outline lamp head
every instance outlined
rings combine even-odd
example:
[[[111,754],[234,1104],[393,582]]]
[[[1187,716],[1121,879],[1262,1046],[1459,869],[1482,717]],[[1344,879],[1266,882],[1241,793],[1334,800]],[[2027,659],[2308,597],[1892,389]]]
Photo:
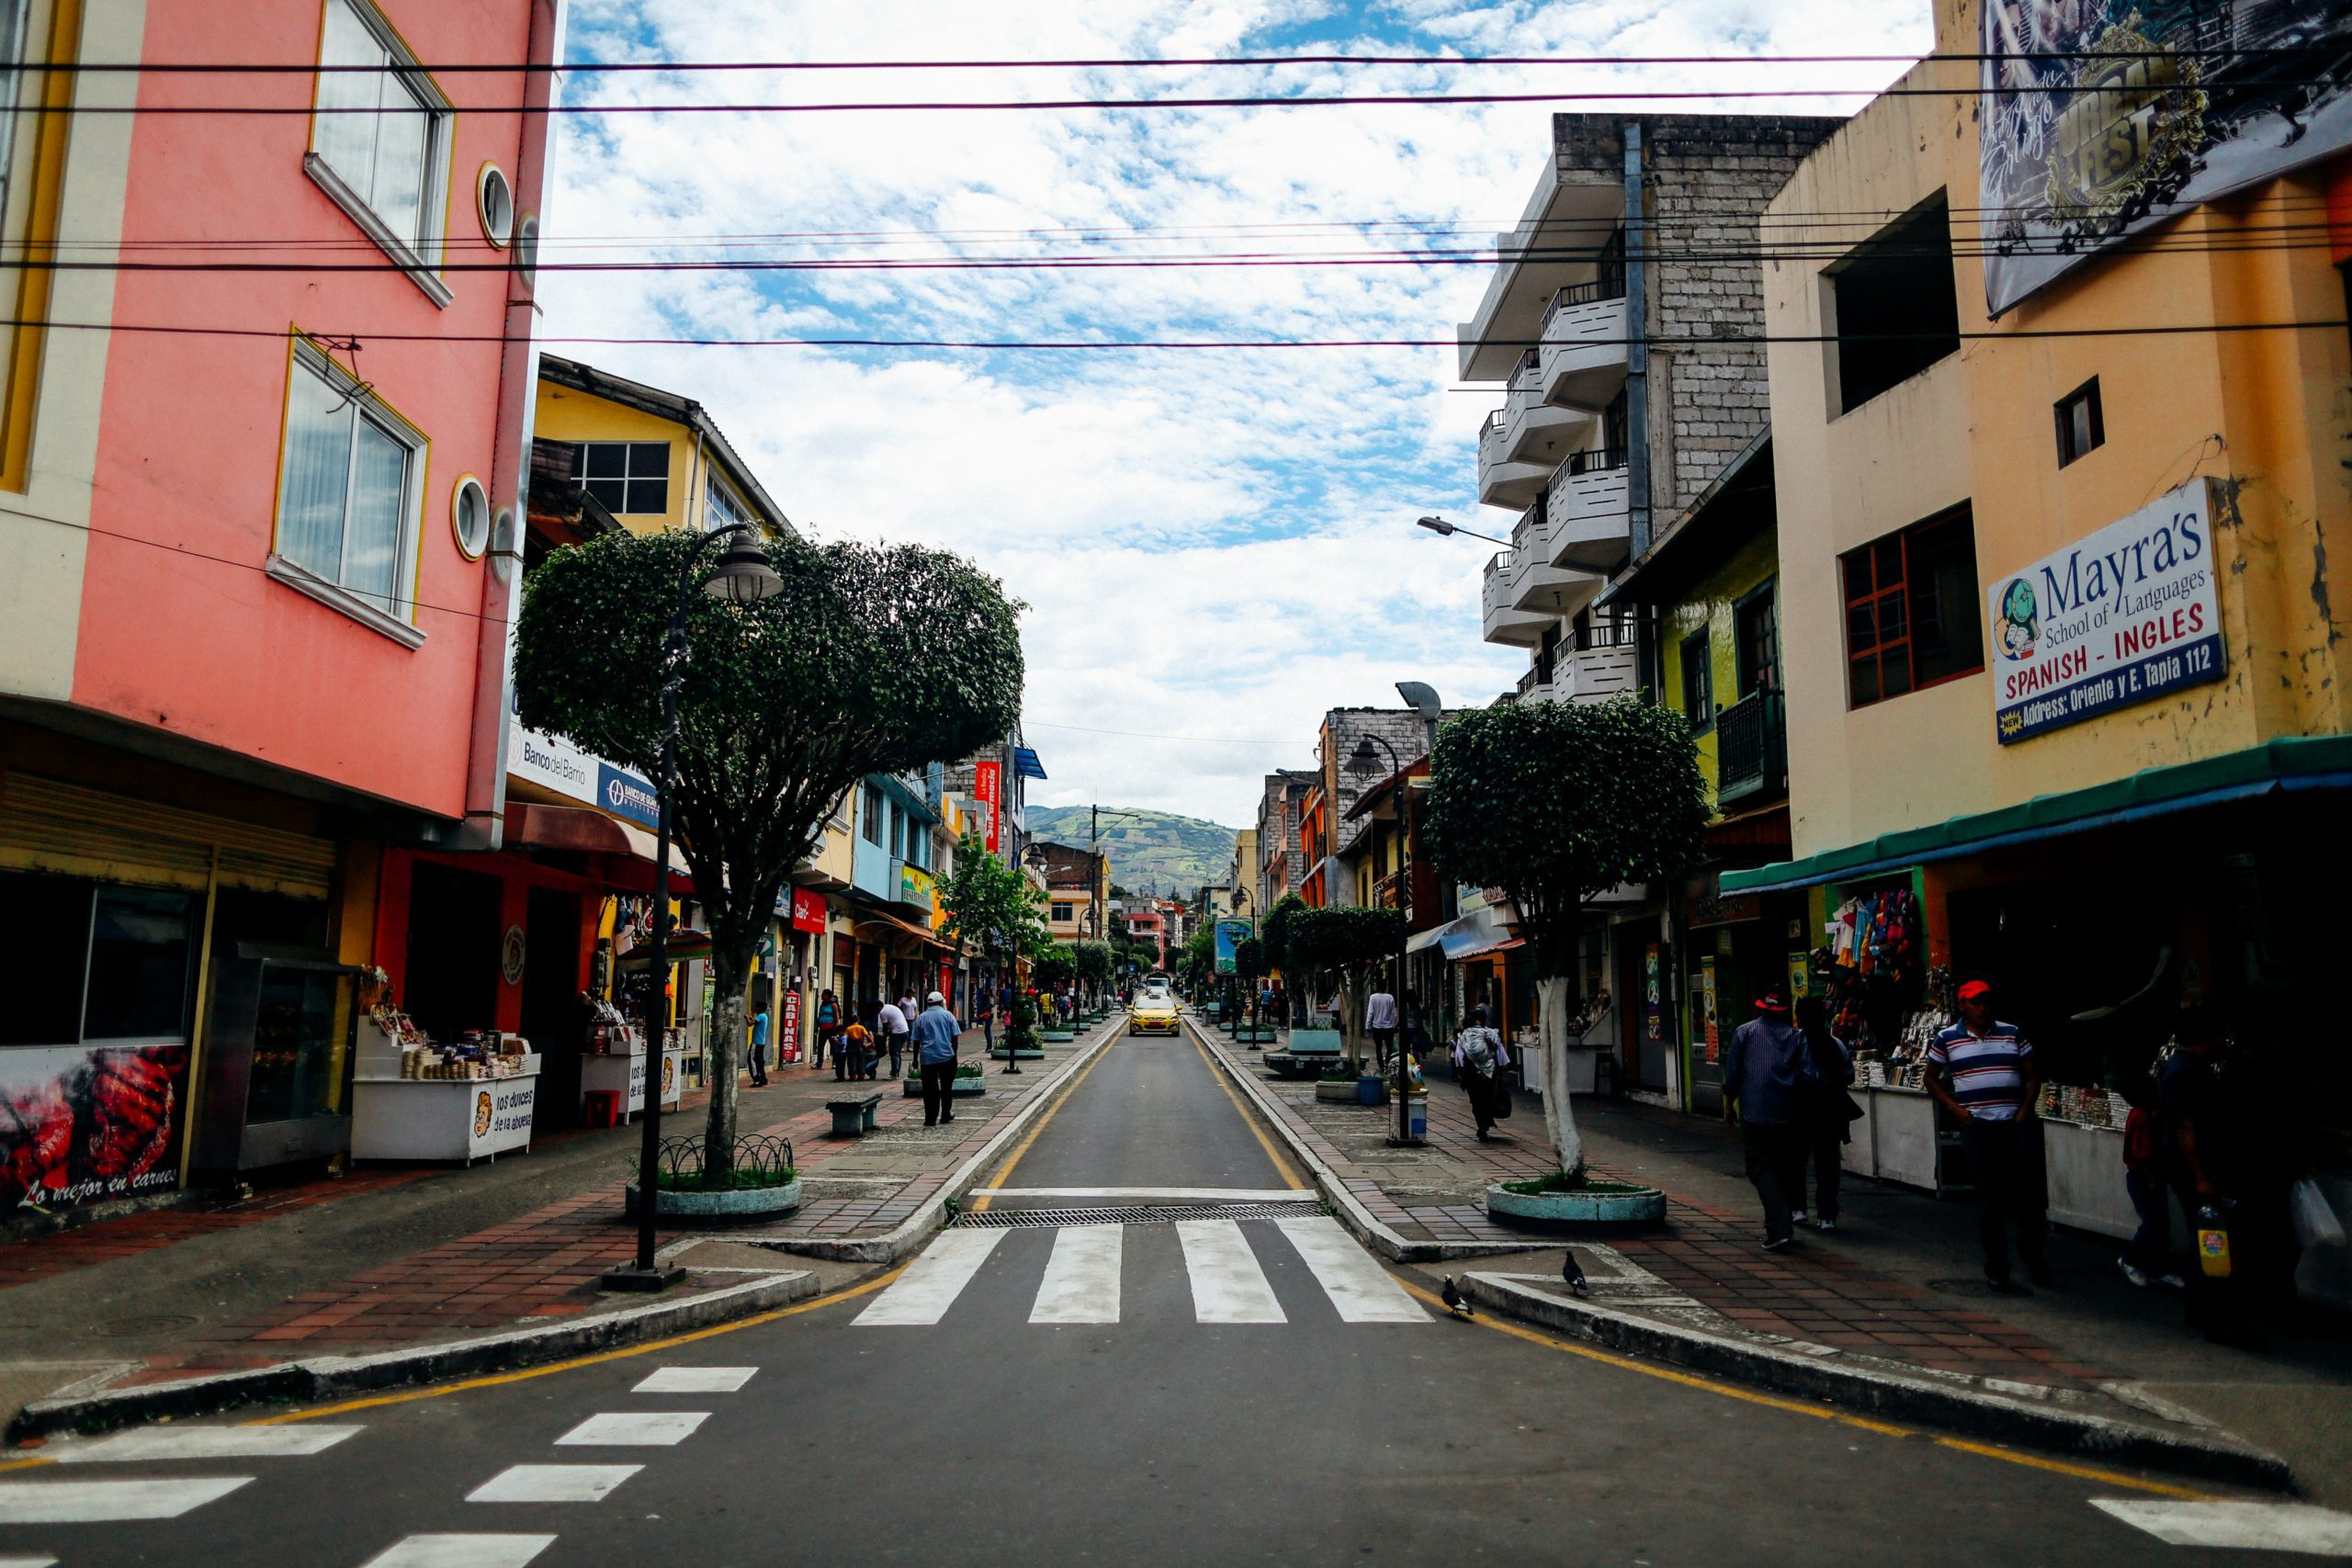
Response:
[[[1376,776],[1382,773],[1382,757],[1369,736],[1362,736],[1345,763],[1346,770],[1352,776],[1362,778]]]
[[[1442,536],[1450,536],[1456,532],[1455,525],[1440,516],[1425,515],[1416,520],[1416,525],[1427,529]]]
[[[737,603],[749,603],[768,597],[783,588],[782,579],[768,563],[764,548],[752,530],[739,525],[713,574],[704,582],[705,591],[714,597]]]
[[[1434,720],[1442,712],[1442,705],[1437,693],[1427,683],[1412,681],[1396,682],[1396,688],[1401,698],[1425,720]]]

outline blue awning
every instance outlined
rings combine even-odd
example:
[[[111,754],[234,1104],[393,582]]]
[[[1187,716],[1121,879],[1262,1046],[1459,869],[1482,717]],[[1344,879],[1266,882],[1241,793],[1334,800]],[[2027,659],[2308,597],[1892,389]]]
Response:
[[[1032,778],[1042,781],[1046,780],[1047,775],[1042,765],[1035,750],[1023,747],[1013,747],[1012,751],[1013,771],[1016,777]]]

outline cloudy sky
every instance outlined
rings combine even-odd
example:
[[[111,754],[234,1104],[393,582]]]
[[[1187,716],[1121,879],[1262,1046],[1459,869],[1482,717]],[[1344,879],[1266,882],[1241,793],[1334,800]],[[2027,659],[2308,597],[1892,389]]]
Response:
[[[1480,546],[1411,527],[1428,511],[1499,534],[1511,521],[1476,503],[1475,430],[1499,396],[1457,389],[1450,348],[1035,351],[605,346],[568,352],[703,401],[796,522],[817,536],[926,541],[964,551],[1025,603],[1028,731],[1052,777],[1031,799],[1154,807],[1246,823],[1265,770],[1308,763],[1317,717],[1332,705],[1394,704],[1397,679],[1430,681],[1450,704],[1489,701],[1524,669],[1524,654],[1479,641]],[[1360,265],[1367,254],[1477,247],[1516,219],[1541,172],[1553,109],[1620,104],[568,116],[561,118],[547,259],[923,261],[988,258],[1355,257],[1356,265],[549,273],[543,294],[551,344],[567,334],[1037,340],[1449,338],[1486,287],[1487,265]],[[1518,0],[1472,6],[1439,0],[573,0],[569,55],[575,62],[1151,60],[1283,52],[1645,56],[1919,52],[1931,41],[1920,0]],[[576,73],[564,88],[569,104],[727,104],[1712,89],[1747,84],[1845,90],[1847,96],[1721,107],[1848,110],[1900,66],[1846,63],[1800,67],[1320,66]]]

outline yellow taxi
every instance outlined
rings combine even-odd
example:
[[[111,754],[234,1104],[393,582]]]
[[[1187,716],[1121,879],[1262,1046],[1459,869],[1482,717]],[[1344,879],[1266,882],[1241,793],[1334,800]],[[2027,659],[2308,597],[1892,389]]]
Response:
[[[1130,1007],[1129,1033],[1174,1036],[1180,1033],[1178,1003],[1171,992],[1164,988],[1148,987],[1138,993]]]

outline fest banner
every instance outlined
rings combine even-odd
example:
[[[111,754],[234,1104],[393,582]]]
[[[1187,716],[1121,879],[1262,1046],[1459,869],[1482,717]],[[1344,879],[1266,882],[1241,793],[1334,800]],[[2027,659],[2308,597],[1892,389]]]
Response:
[[[1980,183],[1987,309],[1996,317],[2102,247],[2225,194],[2321,159],[2352,144],[2352,9],[2338,0],[1982,0]]]

